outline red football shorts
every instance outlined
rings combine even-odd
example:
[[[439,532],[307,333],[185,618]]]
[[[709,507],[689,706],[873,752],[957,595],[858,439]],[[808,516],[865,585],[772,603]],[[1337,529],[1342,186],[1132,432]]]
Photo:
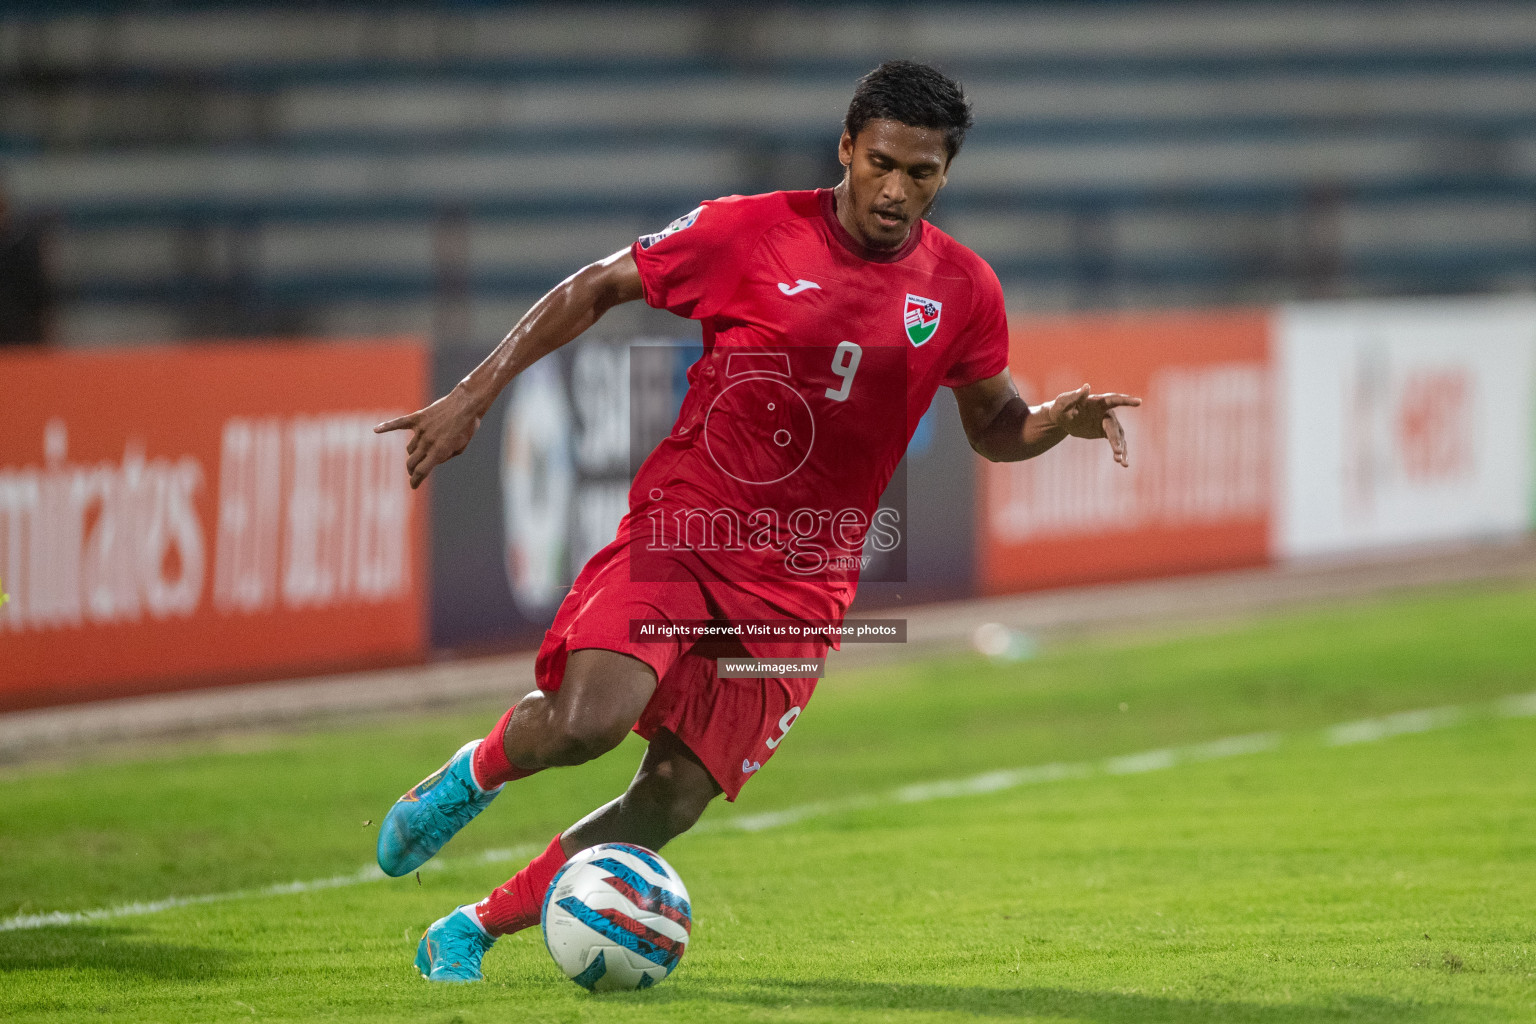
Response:
[[[778,619],[786,616],[765,605],[753,615],[751,594],[727,583],[705,583],[682,571],[683,582],[636,582],[630,578],[628,548],[622,537],[592,556],[562,603],[538,653],[534,672],[539,689],[552,693],[560,689],[569,653],[593,647],[629,655],[652,667],[659,685],[633,730],[647,740],[663,729],[673,733],[697,756],[730,800],[735,800],[745,782],[769,760],[813,694],[817,678],[718,678],[716,658],[752,656],[738,640],[694,641],[682,638],[642,642],[632,639],[630,621],[723,620],[725,607],[740,617]],[[794,644],[778,644],[756,654],[787,658],[824,658],[827,644],[818,639]]]

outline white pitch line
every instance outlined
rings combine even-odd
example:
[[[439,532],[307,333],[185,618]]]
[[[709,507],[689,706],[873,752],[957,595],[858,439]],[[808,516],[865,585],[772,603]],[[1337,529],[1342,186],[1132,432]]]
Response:
[[[1465,715],[1464,710],[1456,705],[1437,708],[1404,712],[1377,718],[1339,724],[1330,728],[1326,735],[1326,742],[1336,746],[1375,741],[1396,735],[1424,732],[1453,725]]]
[[[1536,692],[1520,695],[1515,695],[1501,699],[1496,705],[1498,713],[1507,717],[1525,717],[1536,716]]]
[[[1169,769],[1181,764],[1259,753],[1277,748],[1284,738],[1278,732],[1269,732],[1228,737],[1200,744],[1152,750],[1093,761],[1049,764],[988,772],[964,778],[906,785],[880,794],[806,804],[777,811],[737,816],[696,826],[692,833],[728,831],[760,832],[817,817],[872,808],[992,793],[1030,785],[1102,775],[1124,775]],[[352,873],[225,892],[133,903],[84,911],[21,914],[0,920],[0,932],[64,926],[154,914],[182,907],[327,890],[389,879],[376,865],[370,864]],[[1468,708],[1445,706],[1338,724],[1322,730],[1323,742],[1335,746],[1369,742],[1451,726],[1469,718]],[[422,870],[441,870],[463,863],[500,863],[527,859],[539,850],[535,844],[488,850],[472,857],[435,860],[423,865]],[[1505,717],[1536,717],[1535,692],[1504,697],[1491,704],[1492,713]]]
[[[965,778],[907,785],[882,794],[815,803],[762,814],[737,816],[696,828],[693,832],[729,830],[758,832],[811,818],[880,806],[923,802],[997,792],[1030,785],[1090,777],[1096,774],[1117,775],[1168,769],[1178,764],[1261,752],[1277,747],[1283,737],[1274,732],[1230,737],[1211,742],[1176,748],[1163,748],[1096,761],[1058,763],[989,772]]]
[[[0,932],[85,923],[152,914],[183,907],[252,898],[269,897],[347,887],[364,883],[388,880],[388,876],[373,863],[355,872],[312,880],[295,881],[226,892],[139,902],[78,912],[57,911],[39,914],[22,914],[0,920]],[[456,862],[499,863],[529,858],[540,849],[529,844],[516,847],[487,850],[471,858],[456,858],[424,863],[420,870],[439,871]]]
[[[26,930],[50,926],[78,924],[152,914],[176,908],[251,898],[284,895],[350,886],[387,877],[375,864],[356,872],[308,881],[296,881],[228,892],[162,899],[78,912],[59,911],[39,914],[21,914],[0,920],[0,931]]]

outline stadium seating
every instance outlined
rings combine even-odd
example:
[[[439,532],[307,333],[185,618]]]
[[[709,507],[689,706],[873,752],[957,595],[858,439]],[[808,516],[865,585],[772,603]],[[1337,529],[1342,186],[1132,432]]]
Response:
[[[51,219],[55,261],[69,297],[62,335],[81,341],[236,334],[434,331],[447,341],[485,344],[534,296],[573,269],[713,195],[830,183],[837,175],[832,147],[853,78],[885,55],[927,58],[960,76],[976,101],[978,124],[934,218],[994,262],[1014,304],[1032,309],[1250,303],[1305,296],[1528,290],[1536,280],[1536,20],[1522,3],[1181,5],[1124,2],[1073,5],[547,6],[329,8],[43,4],[0,17],[0,167],[19,208]]]

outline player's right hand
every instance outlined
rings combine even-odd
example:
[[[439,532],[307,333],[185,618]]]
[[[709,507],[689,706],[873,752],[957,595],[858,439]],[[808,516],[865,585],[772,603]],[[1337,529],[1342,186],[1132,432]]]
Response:
[[[1074,391],[1062,393],[1048,404],[1048,419],[1071,436],[1086,439],[1108,439],[1115,462],[1128,468],[1128,450],[1124,431],[1114,411],[1117,407],[1136,407],[1142,404],[1141,398],[1118,393],[1092,393],[1090,385],[1086,383]]]
[[[379,424],[374,429],[375,434],[404,429],[412,430],[412,437],[406,449],[408,455],[406,468],[410,475],[410,485],[414,490],[426,479],[434,467],[461,453],[467,446],[481,422],[482,414],[461,386],[456,388],[424,409]]]

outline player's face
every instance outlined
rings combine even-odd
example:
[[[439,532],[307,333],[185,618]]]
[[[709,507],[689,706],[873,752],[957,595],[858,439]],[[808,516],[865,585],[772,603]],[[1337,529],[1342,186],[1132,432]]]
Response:
[[[838,216],[844,227],[871,248],[897,248],[905,241],[910,230],[928,211],[945,182],[948,159],[943,130],[911,127],[895,121],[881,119],[869,122],[854,139],[845,130],[840,141],[839,157],[847,172],[838,192]]]

